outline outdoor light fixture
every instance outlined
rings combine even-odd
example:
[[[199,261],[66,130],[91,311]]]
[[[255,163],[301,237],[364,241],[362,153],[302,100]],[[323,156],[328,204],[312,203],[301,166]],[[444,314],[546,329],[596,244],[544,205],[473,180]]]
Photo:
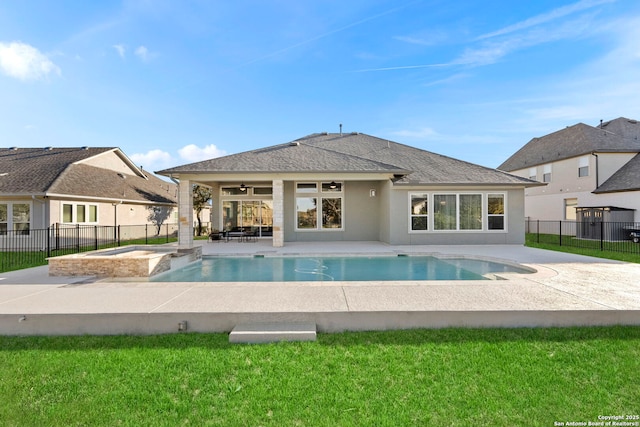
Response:
[[[244,183],[243,182],[240,186],[240,190],[241,192],[245,192],[247,187],[246,187]]]
[[[333,181],[329,184],[329,188],[332,189],[336,189],[337,187],[337,185],[335,181]]]

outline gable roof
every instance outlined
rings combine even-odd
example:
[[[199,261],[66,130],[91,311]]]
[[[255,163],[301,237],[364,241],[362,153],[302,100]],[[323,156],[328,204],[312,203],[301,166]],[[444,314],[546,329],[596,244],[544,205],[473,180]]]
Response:
[[[143,203],[176,204],[176,184],[168,183],[150,174],[145,174],[132,163],[118,148],[110,147],[93,148],[89,147],[77,147],[74,148],[0,148],[0,195],[9,196],[35,196],[55,195],[105,199],[124,200]],[[108,152],[114,152],[131,170],[131,174],[123,174],[111,169],[86,164],[82,162]]]
[[[632,191],[640,191],[640,154],[638,154],[617,171],[594,191],[592,192],[596,194],[617,192]]]
[[[595,152],[640,152],[640,124],[635,120],[621,117],[595,127],[580,123],[538,138],[534,138],[499,166],[498,169],[509,172],[569,158],[585,155]]]
[[[168,176],[178,176],[183,173],[190,174],[202,173],[207,174],[238,172],[244,173],[261,172],[279,173],[288,172],[294,173],[321,172],[357,173],[370,172],[402,176],[394,184],[464,184],[541,185],[536,182],[500,171],[484,167],[369,135],[355,133],[315,133],[287,143],[167,169],[156,173]]]

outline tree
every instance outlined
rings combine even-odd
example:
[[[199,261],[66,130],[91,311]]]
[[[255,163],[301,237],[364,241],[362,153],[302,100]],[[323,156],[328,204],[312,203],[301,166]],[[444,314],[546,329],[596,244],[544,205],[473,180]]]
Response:
[[[156,235],[160,235],[161,227],[164,222],[170,215],[173,210],[173,207],[163,206],[154,206],[156,205],[147,207],[150,212],[147,219],[151,222],[156,226]]]
[[[207,206],[208,202],[212,199],[212,193],[210,188],[202,186],[196,184],[193,187],[193,207],[196,212],[196,215],[198,223],[197,235],[202,235],[202,224],[201,220],[200,215],[203,209]]]

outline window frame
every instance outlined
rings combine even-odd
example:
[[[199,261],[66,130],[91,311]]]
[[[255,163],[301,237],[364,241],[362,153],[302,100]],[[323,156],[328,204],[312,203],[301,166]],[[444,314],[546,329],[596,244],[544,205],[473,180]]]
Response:
[[[589,157],[587,156],[583,156],[578,159],[578,178],[584,178],[589,177],[590,172],[589,163]]]
[[[445,191],[441,192],[435,191],[408,191],[408,224],[407,226],[409,234],[476,233],[508,233],[508,193],[504,191],[461,191],[455,192]],[[481,228],[475,229],[461,229],[460,205],[461,197],[469,195],[479,195],[481,198],[480,214]],[[455,196],[455,202],[456,206],[455,215],[455,228],[447,229],[436,229],[435,219],[436,211],[436,196]],[[427,202],[427,214],[414,215],[412,211],[413,206],[412,201],[414,196],[426,196]],[[504,214],[489,214],[489,196],[501,196],[503,200]],[[412,229],[413,221],[417,217],[427,217],[427,230],[416,230]],[[503,217],[503,229],[489,229],[489,217]]]
[[[551,164],[547,164],[543,166],[543,181],[541,182],[548,183],[552,182],[552,166]]]
[[[97,203],[83,203],[73,202],[69,203],[63,202],[62,201],[60,209],[60,224],[84,224],[97,225],[99,222],[99,208]],[[71,220],[66,222],[65,216],[65,206],[70,206],[71,210]],[[84,221],[78,221],[78,215],[80,211],[80,208],[82,208],[84,217]],[[92,221],[91,218],[92,208],[95,208],[95,221]]]
[[[0,228],[0,236],[8,236],[10,231],[13,237],[27,238],[31,236],[31,231],[33,228],[33,203],[30,201],[7,201],[5,202],[1,202],[0,205],[6,206],[6,219],[0,223],[5,225],[5,227]],[[28,222],[15,221],[14,205],[26,205],[28,208]],[[27,228],[22,230],[16,230],[15,226],[18,224],[27,224]]]
[[[344,197],[345,193],[344,182],[330,181],[321,180],[323,181],[299,181],[294,183],[294,187],[295,193],[294,197],[295,205],[295,232],[327,232],[344,231],[345,227],[345,199]],[[315,226],[303,228],[299,227],[299,212],[298,208],[300,199],[316,199]],[[340,219],[340,227],[325,227],[325,200],[335,199],[339,199]],[[330,182],[335,182],[337,185],[336,189],[329,189]],[[306,187],[300,187],[301,184]]]

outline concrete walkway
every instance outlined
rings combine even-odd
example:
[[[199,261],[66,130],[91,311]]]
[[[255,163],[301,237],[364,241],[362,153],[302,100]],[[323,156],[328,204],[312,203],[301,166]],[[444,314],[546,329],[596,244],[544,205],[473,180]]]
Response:
[[[204,255],[285,255],[394,254],[398,253],[480,257],[523,264],[538,270],[532,274],[499,274],[504,280],[479,281],[225,283],[155,283],[140,281],[117,282],[86,277],[49,277],[47,266],[0,274],[0,334],[17,335],[64,334],[143,334],[177,332],[179,327],[198,332],[228,332],[238,323],[311,322],[316,324],[319,332],[350,330],[374,330],[425,327],[499,327],[640,324],[640,265],[619,262],[510,245],[498,246],[394,246],[375,242],[288,243],[284,248],[273,248],[268,240],[255,243],[195,242],[202,245]]]

